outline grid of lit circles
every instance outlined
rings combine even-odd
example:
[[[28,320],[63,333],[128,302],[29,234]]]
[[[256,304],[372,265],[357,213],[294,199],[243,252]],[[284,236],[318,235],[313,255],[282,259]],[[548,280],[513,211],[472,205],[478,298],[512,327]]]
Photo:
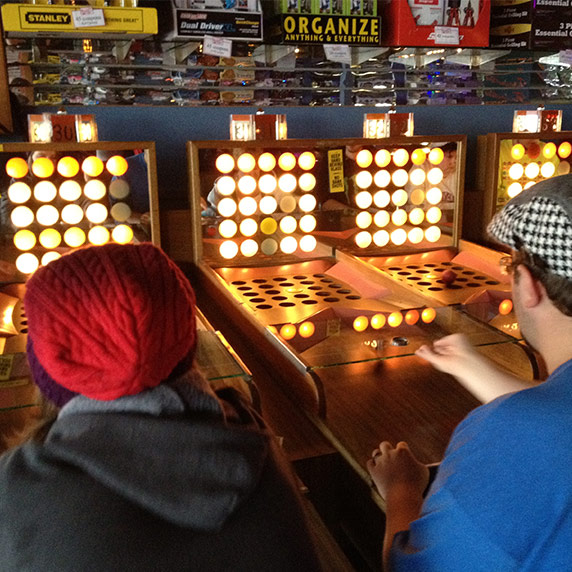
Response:
[[[313,191],[316,185],[316,176],[311,172],[317,162],[314,153],[307,150],[296,155],[290,151],[274,153],[266,151],[258,155],[248,152],[241,153],[236,159],[228,153],[222,153],[216,159],[216,168],[220,175],[215,184],[221,198],[217,205],[218,212],[223,218],[218,227],[218,231],[223,240],[218,251],[225,260],[235,258],[239,253],[246,257],[252,257],[259,252],[270,257],[279,251],[290,255],[299,249],[307,253],[316,249],[316,239],[310,234],[316,227],[315,209],[317,204]],[[299,239],[293,233],[301,235]]]
[[[559,144],[548,142],[541,146],[537,141],[533,141],[528,144],[517,143],[511,147],[511,157],[515,162],[508,167],[508,174],[509,184],[507,190],[508,197],[513,198],[529,187],[542,180],[556,176],[570,173],[570,164],[567,160],[572,153],[572,144],[566,140]]]
[[[433,322],[436,316],[436,309],[428,307],[419,310],[413,309],[402,312],[396,311],[387,314],[383,313],[376,313],[370,316],[362,315],[358,316],[353,320],[352,325],[353,330],[357,332],[364,332],[369,329],[374,330],[379,330],[385,327],[396,328],[404,324],[412,326],[420,322],[427,324]],[[275,334],[279,335],[285,340],[293,340],[297,335],[303,338],[311,338],[315,333],[316,327],[312,321],[305,321],[298,325],[287,323],[279,327],[273,326],[268,326],[268,329]]]
[[[442,192],[439,186],[443,179],[443,172],[439,166],[445,157],[441,148],[419,148],[409,151],[405,148],[372,150],[365,148],[356,153],[355,162],[360,169],[355,176],[356,193],[355,202],[360,211],[356,216],[356,225],[359,229],[355,237],[355,243],[360,248],[366,248],[372,245],[382,247],[391,244],[399,246],[405,243],[419,244],[424,240],[431,243],[437,242],[441,236],[440,228],[436,226],[442,216],[441,210],[437,205],[441,202]],[[408,193],[404,187],[409,184],[414,189]],[[422,205],[429,205],[426,211]]]
[[[126,223],[131,214],[131,209],[123,200],[130,194],[128,182],[117,178],[109,184],[109,188],[98,178],[105,170],[111,175],[119,177],[127,172],[128,164],[124,157],[116,155],[104,162],[96,156],[88,156],[80,163],[75,157],[65,156],[56,161],[45,157],[36,158],[30,166],[23,157],[11,157],[6,164],[6,171],[12,181],[7,192],[11,210],[10,219],[15,230],[13,242],[17,250],[21,252],[15,262],[18,270],[25,274],[31,274],[41,265],[45,265],[61,256],[62,248],[76,248],[85,244],[102,245],[110,241],[122,244],[130,243],[133,238],[132,228]],[[108,192],[117,202],[109,209],[106,201]],[[106,223],[111,220],[114,224],[111,233]],[[51,180],[56,173],[60,175],[56,183]],[[85,176],[94,177],[85,182]]]

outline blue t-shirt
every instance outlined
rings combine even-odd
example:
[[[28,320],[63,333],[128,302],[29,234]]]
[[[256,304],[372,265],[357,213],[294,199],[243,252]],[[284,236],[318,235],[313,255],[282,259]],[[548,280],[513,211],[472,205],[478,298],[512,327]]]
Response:
[[[391,564],[394,571],[414,570],[418,571],[551,572],[572,570],[572,359],[558,368],[545,383],[533,388],[506,395],[476,409],[458,426],[452,437],[435,480],[424,503],[420,518],[411,524],[410,531],[396,534],[391,554]]]

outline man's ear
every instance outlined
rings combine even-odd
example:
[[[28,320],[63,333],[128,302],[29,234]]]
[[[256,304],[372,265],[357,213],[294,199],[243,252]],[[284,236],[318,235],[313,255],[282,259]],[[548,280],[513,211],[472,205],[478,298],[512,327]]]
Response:
[[[524,265],[520,264],[516,269],[518,275],[517,279],[521,302],[527,308],[532,308],[538,305],[543,300],[546,295],[544,287],[531,273],[529,269]]]

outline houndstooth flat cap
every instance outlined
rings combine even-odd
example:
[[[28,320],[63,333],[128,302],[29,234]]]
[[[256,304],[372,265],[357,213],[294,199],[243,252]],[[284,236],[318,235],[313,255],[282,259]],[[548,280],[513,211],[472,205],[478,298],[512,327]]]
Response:
[[[522,246],[530,253],[536,255],[544,262],[551,273],[572,280],[572,174],[559,176],[540,182],[521,193],[513,199],[498,213],[494,217],[488,227],[489,234],[499,242],[507,245],[516,250]]]

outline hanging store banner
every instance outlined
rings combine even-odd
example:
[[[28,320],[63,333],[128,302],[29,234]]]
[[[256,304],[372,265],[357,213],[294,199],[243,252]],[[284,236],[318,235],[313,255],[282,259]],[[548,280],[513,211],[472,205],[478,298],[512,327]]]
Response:
[[[238,40],[255,41],[262,41],[262,14],[258,12],[236,12],[228,10],[218,11],[176,9],[175,16],[176,36],[190,38],[201,38],[206,35]]]
[[[307,44],[345,44],[357,46],[376,46],[380,44],[381,22],[380,17],[356,16],[282,14],[282,41],[286,43]]]

